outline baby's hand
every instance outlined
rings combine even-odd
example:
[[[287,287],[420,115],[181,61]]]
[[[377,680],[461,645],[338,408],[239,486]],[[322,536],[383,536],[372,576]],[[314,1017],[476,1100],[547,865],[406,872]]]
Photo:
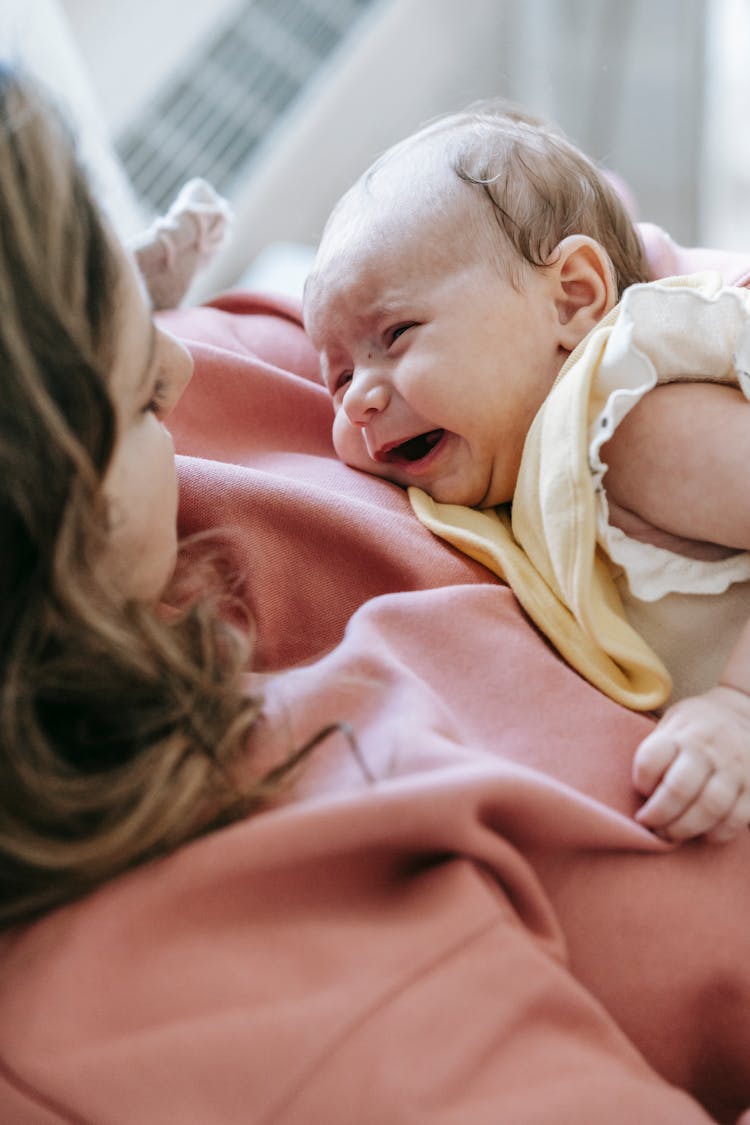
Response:
[[[710,841],[723,842],[731,839],[750,825],[750,696],[730,687],[718,685],[702,695],[682,700],[667,710],[655,730],[638,746],[633,765],[633,779],[636,789],[649,799],[638,812],[636,820],[665,838],[678,841],[705,834]]]

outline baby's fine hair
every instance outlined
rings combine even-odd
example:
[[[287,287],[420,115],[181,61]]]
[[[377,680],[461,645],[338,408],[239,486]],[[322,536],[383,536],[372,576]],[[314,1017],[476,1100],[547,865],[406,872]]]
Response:
[[[621,198],[604,172],[556,127],[505,102],[489,102],[439,118],[388,150],[366,173],[365,182],[372,180],[391,159],[425,143],[440,151],[459,180],[480,189],[491,206],[487,211],[495,235],[498,229],[505,235],[500,254],[509,245],[519,258],[534,267],[542,267],[561,240],[570,235],[582,234],[597,240],[609,255],[616,277],[618,296],[631,284],[649,280],[645,256],[635,226]]]

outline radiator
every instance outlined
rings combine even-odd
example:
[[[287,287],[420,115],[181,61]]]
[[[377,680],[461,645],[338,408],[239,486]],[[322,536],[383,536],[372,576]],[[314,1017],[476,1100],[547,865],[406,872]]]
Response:
[[[306,90],[372,0],[247,0],[224,19],[198,53],[187,58],[137,120],[117,139],[117,149],[138,196],[156,212],[163,212],[185,180],[200,174],[228,197],[238,194],[263,141],[267,143],[295,100]]]

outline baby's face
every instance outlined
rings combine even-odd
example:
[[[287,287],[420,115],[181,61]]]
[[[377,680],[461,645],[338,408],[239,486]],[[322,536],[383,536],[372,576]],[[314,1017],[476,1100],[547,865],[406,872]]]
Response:
[[[305,325],[321,360],[322,374],[334,404],[333,440],[338,456],[349,465],[405,486],[418,485],[439,501],[487,508],[512,499],[526,433],[566,355],[558,346],[559,323],[544,271],[524,269],[521,284],[515,288],[490,256],[476,252],[477,229],[467,230],[466,201],[439,209],[416,197],[412,179],[405,179],[392,190],[372,196],[358,193],[328,226],[305,295]]]

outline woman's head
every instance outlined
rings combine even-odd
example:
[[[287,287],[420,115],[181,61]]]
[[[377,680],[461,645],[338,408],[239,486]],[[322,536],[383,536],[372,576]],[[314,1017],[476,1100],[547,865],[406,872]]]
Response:
[[[116,422],[102,374],[111,364],[114,352],[111,324],[114,318],[117,269],[112,247],[88,191],[61,122],[46,112],[39,97],[5,68],[0,71],[0,308],[0,525],[4,547],[0,583],[0,603],[3,608],[0,648],[16,618],[27,616],[40,592],[46,593],[76,559],[80,566],[87,552],[85,525],[91,523],[99,484],[112,453]]]
[[[103,481],[106,521],[105,538],[91,563],[99,575],[125,596],[147,601],[161,595],[172,573],[176,558],[177,484],[172,440],[163,422],[178,401],[192,374],[193,361],[185,346],[153,323],[143,286],[130,261],[118,250],[118,300],[112,325],[117,351],[106,377],[109,394],[115,409],[116,429],[114,447]]]
[[[0,322],[0,517],[6,564],[0,576],[0,601],[30,602],[74,570],[111,582],[125,597],[157,598],[169,578],[175,557],[176,482],[170,441],[159,421],[176,401],[190,376],[193,361],[182,345],[154,327],[141,283],[94,203],[65,127],[39,94],[7,70],[0,70],[0,289],[3,316]]]
[[[194,606],[168,621],[153,611],[176,559],[176,484],[172,444],[160,421],[179,397],[193,368],[184,347],[154,326],[143,290],[130,262],[94,202],[66,127],[40,91],[8,69],[0,69],[0,597],[0,922],[19,919],[79,893],[124,867],[170,846],[237,803],[226,769],[258,711],[258,701],[244,698],[238,685],[248,648],[207,606]]]

